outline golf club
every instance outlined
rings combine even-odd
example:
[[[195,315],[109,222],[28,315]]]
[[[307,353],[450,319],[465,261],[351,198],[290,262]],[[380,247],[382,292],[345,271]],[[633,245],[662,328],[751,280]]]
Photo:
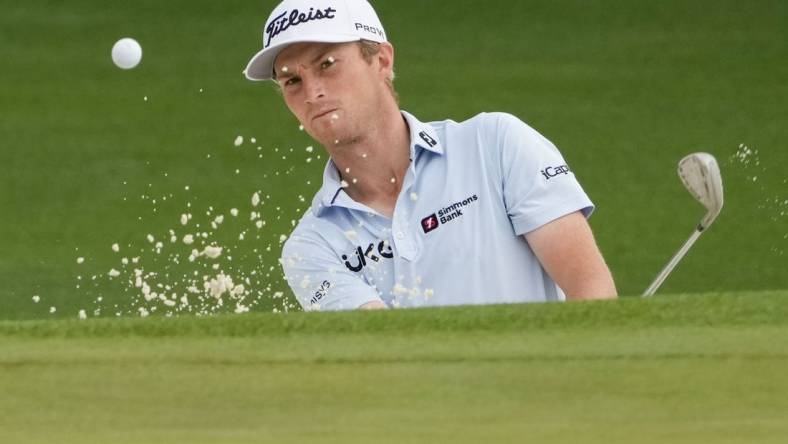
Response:
[[[708,229],[719,214],[723,206],[723,186],[720,171],[716,159],[709,153],[694,153],[682,158],[678,165],[678,175],[691,194],[708,210],[690,237],[663,269],[644,293],[642,297],[648,297],[653,295],[704,231]]]

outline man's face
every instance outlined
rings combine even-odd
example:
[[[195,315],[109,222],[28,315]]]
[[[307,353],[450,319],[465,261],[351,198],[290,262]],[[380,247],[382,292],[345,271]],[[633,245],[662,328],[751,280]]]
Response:
[[[291,45],[279,54],[274,65],[277,79],[288,107],[312,137],[327,147],[342,145],[360,140],[374,124],[374,117],[388,91],[385,84],[386,73],[377,56],[370,62],[364,59],[357,42],[339,44],[303,43]]]

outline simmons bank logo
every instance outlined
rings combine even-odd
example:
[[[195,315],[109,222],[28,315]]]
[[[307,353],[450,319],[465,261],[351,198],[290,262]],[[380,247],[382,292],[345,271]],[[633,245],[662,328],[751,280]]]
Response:
[[[436,214],[432,214],[421,221],[421,225],[424,233],[428,233],[434,230],[439,227],[439,222]]]
[[[421,224],[423,230],[425,234],[435,230],[442,225],[463,217],[468,206],[478,201],[479,199],[477,195],[472,195],[464,200],[440,209],[437,213],[434,213],[422,219]]]

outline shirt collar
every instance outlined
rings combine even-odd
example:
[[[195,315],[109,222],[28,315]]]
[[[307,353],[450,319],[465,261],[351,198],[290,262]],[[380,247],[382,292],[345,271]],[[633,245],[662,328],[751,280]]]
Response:
[[[312,208],[313,213],[318,216],[327,208],[339,204],[344,207],[362,209],[368,209],[355,202],[343,192],[339,171],[330,157],[323,173],[323,185],[313,199]],[[422,122],[408,112],[401,110],[401,114],[407,122],[410,134],[410,157],[411,161],[415,160],[419,151],[426,150],[440,155],[444,153],[443,147],[436,131],[431,125]]]
[[[431,125],[419,121],[416,117],[401,109],[401,113],[405,119],[408,125],[410,133],[410,139],[411,159],[415,159],[416,149],[427,150],[442,155],[443,153],[443,148],[436,130]]]

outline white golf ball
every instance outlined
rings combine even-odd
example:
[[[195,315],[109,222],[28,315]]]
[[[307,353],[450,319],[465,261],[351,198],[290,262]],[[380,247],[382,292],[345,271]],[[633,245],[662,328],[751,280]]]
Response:
[[[122,38],[115,43],[111,52],[112,59],[116,66],[122,69],[131,69],[137,66],[141,60],[142,56],[142,49],[138,42],[131,38]]]

